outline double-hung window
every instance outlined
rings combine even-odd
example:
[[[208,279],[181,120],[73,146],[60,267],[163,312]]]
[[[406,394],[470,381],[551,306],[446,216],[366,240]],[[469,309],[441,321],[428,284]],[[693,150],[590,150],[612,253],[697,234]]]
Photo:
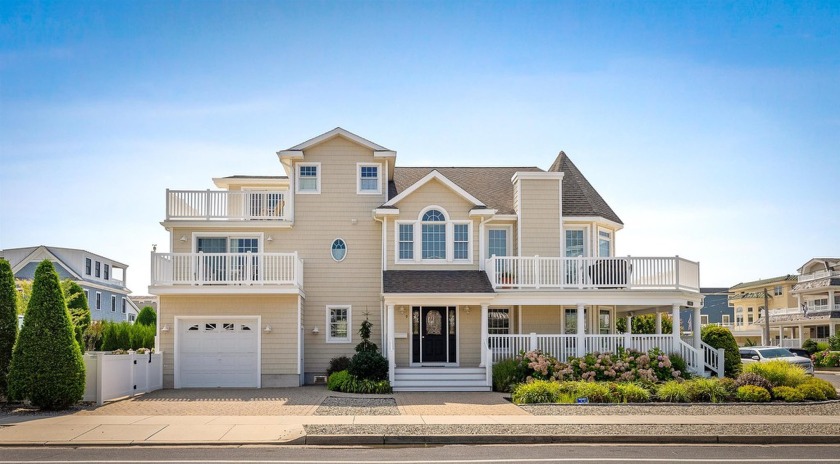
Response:
[[[611,256],[611,252],[612,232],[604,230],[599,230],[598,235],[598,257],[607,257]]]
[[[85,274],[87,275],[91,275],[92,262],[91,258],[85,258]]]
[[[126,298],[124,297],[122,297],[122,314],[125,314],[126,312]]]
[[[111,297],[111,310],[112,312],[116,312],[116,297],[117,296],[113,295]]]
[[[506,335],[510,333],[510,313],[508,308],[491,308],[488,312],[488,334],[493,335]]]
[[[454,224],[453,231],[454,229],[454,238],[453,242],[454,246],[454,254],[453,258],[456,260],[465,260],[469,259],[469,224]]]
[[[101,276],[101,263],[98,261],[96,261],[95,264],[95,276],[96,278],[100,278]]]
[[[103,276],[104,280],[109,280],[110,278],[110,265],[108,264],[104,264],[104,272]]]
[[[611,313],[609,309],[599,309],[599,334],[610,334],[611,330]]]
[[[101,292],[96,292],[95,309],[97,310],[101,310]]]
[[[357,193],[361,194],[365,193],[370,194],[377,194],[381,193],[380,170],[380,164],[367,164],[359,163],[357,167],[358,176]]]
[[[488,229],[488,257],[497,256],[501,257],[508,255],[508,229]]]
[[[398,252],[399,253],[398,260],[413,260],[414,256],[414,224],[410,223],[406,224],[404,223],[398,225],[399,234],[398,241],[399,239]]]
[[[422,259],[446,259],[446,219],[442,212],[434,209],[428,211],[423,215],[421,228],[422,232]]]
[[[298,193],[320,193],[320,163],[297,163],[297,185],[296,189]]]
[[[351,340],[351,334],[349,329],[351,322],[351,306],[327,306],[327,343],[349,343]]]

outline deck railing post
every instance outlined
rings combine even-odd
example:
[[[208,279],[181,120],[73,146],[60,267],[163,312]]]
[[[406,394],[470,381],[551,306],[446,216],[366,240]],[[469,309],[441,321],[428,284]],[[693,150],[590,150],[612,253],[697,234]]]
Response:
[[[538,343],[537,334],[532,332],[532,333],[528,334],[530,335],[529,340],[529,351],[533,351],[538,349]]]
[[[725,374],[725,350],[722,348],[718,348],[717,351],[717,368],[718,366],[717,375],[719,378],[723,378]]]

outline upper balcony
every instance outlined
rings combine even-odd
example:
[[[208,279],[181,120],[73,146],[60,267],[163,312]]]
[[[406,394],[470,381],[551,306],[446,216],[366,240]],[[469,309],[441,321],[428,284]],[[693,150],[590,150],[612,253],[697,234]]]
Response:
[[[679,257],[536,257],[494,256],[486,261],[485,269],[489,279],[495,289],[574,290],[607,289],[652,290],[681,290],[699,292],[699,264]]]
[[[303,262],[296,253],[159,253],[153,252],[151,256],[151,277],[150,292],[154,294],[169,293],[235,293],[239,292],[260,293],[295,293],[303,288]]]
[[[286,210],[286,201],[288,197],[288,191],[270,190],[246,190],[242,191],[212,190],[166,190],[166,221],[173,221],[290,221],[291,219]]]
[[[819,279],[836,277],[840,277],[840,271],[830,270],[823,270],[812,273],[800,275],[798,277],[798,282],[803,282],[815,280]]]

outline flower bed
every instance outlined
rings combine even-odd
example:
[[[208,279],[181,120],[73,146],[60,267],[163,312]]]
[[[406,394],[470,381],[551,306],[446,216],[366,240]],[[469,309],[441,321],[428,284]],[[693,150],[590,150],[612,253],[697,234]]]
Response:
[[[678,403],[768,402],[773,400],[787,402],[820,401],[838,398],[833,384],[824,380],[807,376],[800,367],[782,361],[748,364],[738,379],[726,378],[700,378],[686,379],[671,358],[657,350],[644,353],[629,350],[614,354],[594,353],[562,363],[542,352],[527,352],[494,370],[494,386],[509,386],[515,404],[549,403],[571,404],[576,403],[640,403],[655,402]]]

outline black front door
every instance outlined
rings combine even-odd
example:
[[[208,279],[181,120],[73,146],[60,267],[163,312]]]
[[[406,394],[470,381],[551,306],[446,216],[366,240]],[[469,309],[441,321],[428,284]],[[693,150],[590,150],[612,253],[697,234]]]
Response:
[[[440,363],[455,362],[456,346],[456,340],[455,307],[413,307],[412,312],[412,334],[413,338],[412,361],[416,363]]]

